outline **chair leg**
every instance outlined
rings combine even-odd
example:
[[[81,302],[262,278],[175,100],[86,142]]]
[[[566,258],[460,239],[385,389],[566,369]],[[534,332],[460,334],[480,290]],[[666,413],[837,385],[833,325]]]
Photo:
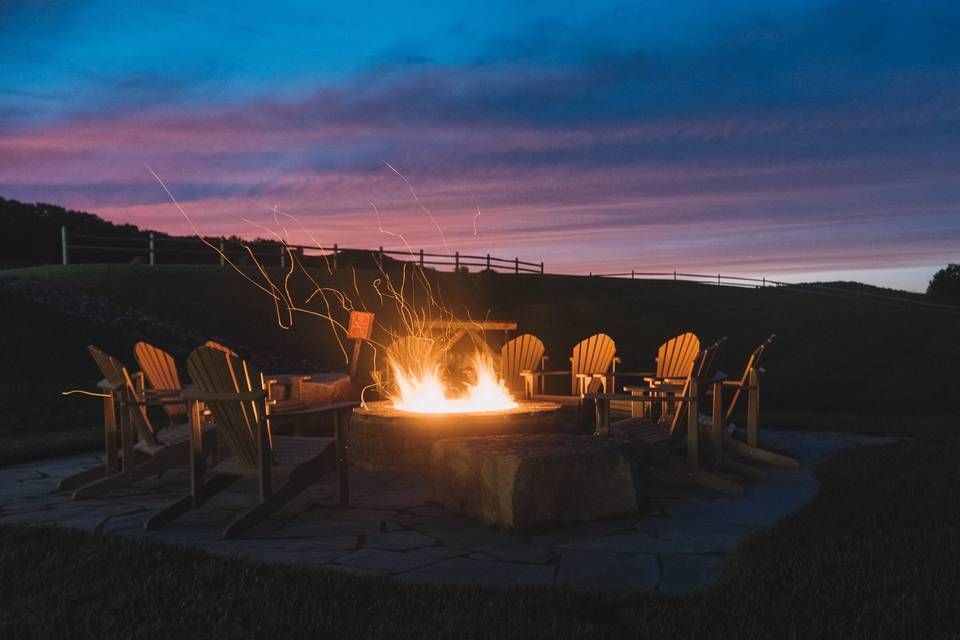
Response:
[[[801,465],[799,461],[789,456],[752,446],[732,436],[725,436],[722,443],[733,452],[742,457],[756,461],[787,469],[799,469]]]
[[[223,533],[223,539],[238,538],[256,524],[286,504],[309,486],[311,482],[305,478],[292,475],[289,480],[275,491],[269,497],[245,512],[228,524]]]
[[[101,464],[96,466],[61,479],[57,486],[58,490],[69,490],[77,488],[104,477],[107,473],[107,464]]]
[[[326,447],[319,455],[301,464],[292,470],[286,482],[268,497],[262,499],[260,503],[242,514],[228,525],[222,535],[226,539],[239,537],[257,523],[286,504],[329,471],[336,467],[336,447],[332,445]]]
[[[131,483],[130,473],[122,471],[121,472],[106,476],[86,484],[75,490],[72,497],[75,500],[94,498],[114,489],[126,486]]]
[[[168,524],[191,509],[199,506],[211,496],[221,491],[240,478],[239,476],[219,474],[213,476],[202,485],[202,495],[196,500],[192,494],[187,494],[157,512],[145,522],[144,528],[148,530],[156,530]]]
[[[673,473],[689,479],[701,486],[728,495],[743,495],[743,489],[739,484],[721,476],[704,470],[677,459],[672,459],[667,462],[668,469]]]
[[[168,524],[184,513],[191,509],[193,502],[193,495],[187,494],[153,514],[144,524],[144,529],[149,530],[156,530]]]
[[[72,496],[74,500],[91,498],[99,496],[106,492],[159,474],[165,470],[180,464],[180,459],[185,455],[186,445],[176,445],[162,450],[141,462],[135,462],[127,469],[118,473],[91,482],[77,489]],[[136,461],[139,457],[134,453],[131,457]]]

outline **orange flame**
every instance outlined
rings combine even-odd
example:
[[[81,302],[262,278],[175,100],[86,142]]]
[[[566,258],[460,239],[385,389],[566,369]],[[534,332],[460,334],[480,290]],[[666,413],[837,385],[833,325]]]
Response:
[[[394,408],[401,411],[417,413],[463,413],[501,411],[519,406],[494,370],[489,360],[477,354],[473,359],[475,382],[467,384],[464,392],[455,397],[449,397],[454,393],[440,376],[440,364],[433,362],[407,363],[407,367],[390,356],[389,363],[393,372],[396,392],[391,398]]]

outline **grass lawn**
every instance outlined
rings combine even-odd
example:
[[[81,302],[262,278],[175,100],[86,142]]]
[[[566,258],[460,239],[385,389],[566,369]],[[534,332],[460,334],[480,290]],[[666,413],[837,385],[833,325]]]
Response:
[[[102,442],[102,406],[98,398],[78,396],[63,397],[61,391],[76,388],[94,390],[99,373],[86,351],[86,345],[92,343],[120,352],[131,350],[132,339],[116,331],[108,331],[97,325],[68,318],[22,297],[4,294],[0,299],[5,311],[0,314],[0,352],[3,358],[0,377],[0,466],[39,457],[47,457],[99,448]]]
[[[956,421],[929,420],[911,425],[921,436],[909,443],[866,447],[841,453],[819,467],[823,488],[812,503],[777,526],[742,543],[728,572],[712,590],[694,596],[675,598],[562,590],[502,591],[455,587],[401,586],[385,581],[308,570],[266,566],[181,549],[152,546],[111,537],[50,529],[0,528],[0,634],[1,638],[94,636],[135,638],[276,637],[480,637],[503,638],[539,637],[830,638],[952,638],[960,634],[960,610],[955,606],[960,575],[960,474],[956,470],[960,438],[940,435]]]
[[[543,338],[559,366],[574,340],[601,329],[614,336],[627,369],[649,368],[657,343],[681,330],[695,330],[705,342],[729,334],[723,368],[736,372],[749,349],[772,332],[779,336],[765,363],[763,424],[789,428],[913,436],[911,441],[844,451],[817,469],[824,486],[812,503],[773,529],[745,541],[720,583],[705,593],[682,598],[545,589],[513,592],[453,587],[414,587],[326,572],[258,565],[183,549],[150,546],[111,537],[50,529],[0,528],[0,639],[55,637],[464,637],[655,637],[716,638],[957,637],[960,633],[960,610],[955,606],[960,578],[960,431],[953,399],[960,391],[954,365],[960,358],[954,318],[770,290],[733,290],[682,283],[647,283],[574,278],[438,274],[447,306],[514,320]],[[84,347],[93,342],[129,361],[134,336],[71,318],[0,289],[7,313],[0,315],[0,400],[0,465],[100,446],[100,401],[59,395],[64,388],[91,388],[98,377]],[[309,356],[337,367],[335,347],[323,322],[307,317],[288,332],[276,327],[272,305],[234,274],[214,267],[81,266],[0,272],[0,278],[32,278],[64,283],[235,343]],[[365,303],[389,324],[393,311],[365,295]],[[350,273],[320,282],[351,289]],[[364,293],[373,274],[357,274]]]
[[[510,319],[545,341],[553,367],[565,365],[573,343],[600,330],[614,337],[625,370],[650,370],[658,344],[682,331],[693,330],[705,344],[726,335],[730,338],[721,353],[721,369],[739,375],[749,352],[772,332],[778,335],[765,361],[764,409],[860,413],[934,413],[954,410],[952,397],[960,395],[960,381],[953,373],[960,356],[956,316],[935,312],[903,309],[776,289],[739,289],[669,281],[638,281],[562,276],[433,273],[434,288],[446,306],[460,317]],[[325,321],[301,314],[292,330],[279,329],[272,301],[232,270],[213,266],[69,265],[0,271],[0,278],[29,278],[64,284],[182,323],[211,337],[307,356],[322,366],[344,367],[343,359]],[[365,270],[355,273],[340,270],[333,276],[318,270],[310,271],[319,284],[346,291],[357,305],[373,310],[384,325],[398,327],[394,303],[381,304],[372,284],[381,274]],[[294,277],[291,286],[299,303],[313,290],[303,277]],[[132,346],[126,343],[117,355],[128,359]],[[333,305],[333,315],[344,320],[347,313]],[[378,331],[373,338],[387,341],[384,332]],[[316,299],[308,307],[323,311]]]

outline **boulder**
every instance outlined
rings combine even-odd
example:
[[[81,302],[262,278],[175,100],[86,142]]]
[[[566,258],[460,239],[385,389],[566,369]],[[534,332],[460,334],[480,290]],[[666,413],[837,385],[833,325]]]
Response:
[[[642,489],[629,461],[622,455],[613,441],[586,435],[554,434],[522,434],[516,435],[452,438],[437,441],[431,448],[431,479],[436,499],[447,508],[505,530],[539,530],[549,526],[594,520],[637,510]]]

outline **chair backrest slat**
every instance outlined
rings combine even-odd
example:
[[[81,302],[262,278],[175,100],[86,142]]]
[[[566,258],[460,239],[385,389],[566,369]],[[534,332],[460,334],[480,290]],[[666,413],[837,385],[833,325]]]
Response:
[[[147,381],[153,389],[176,390],[181,389],[181,383],[175,361],[170,354],[148,343],[140,341],[136,343],[134,347],[135,358]],[[168,404],[163,406],[164,412],[172,419],[186,415],[186,404]]]
[[[120,361],[93,345],[88,345],[88,351],[106,380],[112,385],[122,385],[129,399],[137,398],[137,391],[128,370]],[[146,407],[141,405],[134,408],[130,413],[131,422],[139,437],[152,446],[159,446],[155,430],[146,412]]]
[[[199,390],[211,393],[242,393],[264,389],[262,374],[240,358],[220,349],[205,346],[197,349],[188,357],[187,366],[191,380]],[[263,419],[265,408],[263,401],[237,401],[219,401],[206,403],[217,424],[218,432],[239,462],[252,469],[256,469],[258,460],[256,435],[258,423]]]
[[[530,334],[522,334],[507,342],[501,349],[500,375],[508,389],[514,390],[523,389],[523,380],[519,372],[526,370],[535,370],[539,368],[544,354],[545,348],[543,342],[538,338]]]
[[[615,343],[611,337],[600,332],[588,338],[574,346],[571,361],[571,390],[572,395],[577,395],[577,375],[584,374],[601,374],[609,371],[613,363],[616,352]],[[601,384],[597,379],[589,384],[588,392],[595,392]]]
[[[693,364],[700,351],[700,341],[694,333],[687,332],[670,339],[659,347],[656,364],[656,376],[660,378],[683,378],[688,376],[693,369]]]

